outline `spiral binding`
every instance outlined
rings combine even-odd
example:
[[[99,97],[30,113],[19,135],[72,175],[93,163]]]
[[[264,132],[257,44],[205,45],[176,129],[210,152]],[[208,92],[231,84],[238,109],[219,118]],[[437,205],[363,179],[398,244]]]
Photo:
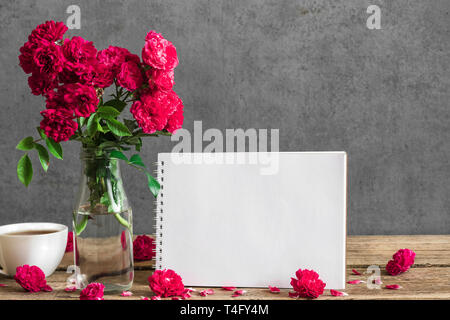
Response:
[[[164,180],[163,176],[164,172],[164,161],[156,162],[157,168],[156,172],[157,176],[157,180],[160,185],[160,190],[157,197],[156,210],[155,208],[156,213],[155,218],[156,222],[155,224],[156,240],[156,244],[155,269],[162,269],[162,262],[163,240],[163,224],[164,202],[164,194],[163,188],[164,190],[163,184]]]

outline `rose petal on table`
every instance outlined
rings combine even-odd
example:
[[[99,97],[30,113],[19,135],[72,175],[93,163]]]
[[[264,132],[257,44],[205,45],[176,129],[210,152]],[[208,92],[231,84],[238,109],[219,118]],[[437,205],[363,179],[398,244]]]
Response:
[[[0,287],[4,287],[8,286],[8,285],[0,283]]]
[[[73,292],[77,290],[77,287],[75,286],[68,286],[70,287],[66,287],[64,290],[64,291],[69,292]]]
[[[159,296],[153,296],[152,295],[151,300],[161,300],[161,297]]]
[[[373,280],[373,283],[376,284],[380,284],[384,283],[380,280],[382,279],[377,279]]]
[[[344,292],[339,291],[331,289],[330,288],[330,292],[332,296],[348,296],[348,294]]]
[[[181,298],[176,296],[172,297],[172,300],[181,300]]]
[[[150,300],[148,297],[142,296],[141,295],[140,300]]]
[[[386,285],[385,288],[388,289],[393,290],[397,290],[402,288],[401,286],[397,284],[392,284],[394,285]]]
[[[191,298],[191,294],[187,292],[188,293],[183,293],[181,296],[182,299],[184,300],[190,298]]]
[[[365,281],[361,280],[353,280],[351,281],[346,282],[349,284],[356,284],[365,283]]]
[[[126,297],[128,297],[132,295],[132,292],[128,291],[123,291],[121,294],[121,296]]]
[[[206,289],[200,292],[200,294],[201,296],[205,296],[214,294],[214,290],[212,289]]]
[[[288,293],[289,297],[294,298],[296,298],[300,295],[296,292],[290,292]]]
[[[192,292],[197,290],[193,288],[185,288],[184,292],[187,293],[189,293]]]
[[[222,286],[222,289],[228,291],[232,291],[236,289],[236,287],[231,287],[233,286],[228,287],[224,286],[223,288]]]
[[[277,287],[273,287],[269,285],[268,287],[271,293],[280,293],[280,289]]]
[[[352,269],[352,273],[355,275],[363,275],[355,269]]]
[[[236,290],[233,294],[233,295],[237,295],[237,296],[245,294],[247,291],[245,290]]]

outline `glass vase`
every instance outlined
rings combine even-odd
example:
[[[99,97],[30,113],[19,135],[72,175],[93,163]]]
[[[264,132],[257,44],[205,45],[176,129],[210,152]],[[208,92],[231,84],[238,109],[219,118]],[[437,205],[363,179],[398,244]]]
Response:
[[[76,280],[76,286],[81,289],[93,282],[102,283],[105,287],[105,291],[121,291],[131,289],[134,275],[133,268],[132,235],[132,212],[123,186],[120,169],[120,160],[110,158],[109,154],[95,149],[82,148],[81,153],[82,169],[78,196],[73,214],[74,246],[74,253]]]

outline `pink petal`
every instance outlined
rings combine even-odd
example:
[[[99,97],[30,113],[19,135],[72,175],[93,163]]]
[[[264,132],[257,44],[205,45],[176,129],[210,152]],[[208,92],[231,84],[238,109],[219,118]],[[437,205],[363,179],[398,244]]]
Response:
[[[121,296],[126,297],[128,297],[132,295],[132,292],[128,291],[123,291],[121,294]]]
[[[212,289],[206,289],[200,292],[200,294],[201,296],[205,296],[214,294],[214,290]]]
[[[172,300],[181,300],[181,298],[176,296],[172,297]]]
[[[185,292],[184,290],[185,293],[189,293],[197,290],[193,288],[185,288]]]
[[[237,294],[233,294],[232,297],[239,297],[241,295]]]
[[[148,297],[142,296],[141,296],[140,300],[150,300]]]
[[[5,287],[9,285],[3,284],[0,283],[0,287]]]
[[[347,296],[348,294],[344,292],[339,291],[331,289],[330,288],[330,292],[332,296]]]
[[[297,298],[298,297],[298,293],[296,292],[290,292],[288,293],[289,297],[293,298]]]
[[[69,292],[73,292],[77,290],[76,286],[68,286],[70,287],[66,287],[64,290],[64,291]]]
[[[269,285],[268,287],[272,294],[273,293],[280,293],[280,289],[276,287],[273,287]]]
[[[385,287],[386,289],[397,290],[402,288],[401,286],[397,284],[392,284],[394,285],[386,285]]]
[[[358,284],[366,282],[362,280],[351,280],[353,281],[349,281],[346,283],[351,284]]]
[[[187,299],[191,297],[191,294],[189,293],[183,293],[181,296],[181,297],[183,300]]]
[[[232,291],[236,289],[236,287],[228,287],[224,286],[226,287],[222,287],[222,289],[228,291]]]
[[[355,275],[363,275],[355,269],[352,269],[352,273]]]
[[[376,279],[372,281],[374,282],[372,283],[377,284],[382,284],[382,283],[381,279]]]
[[[233,295],[234,297],[236,295],[237,296],[245,294],[247,292],[244,290],[236,290]]]
[[[152,295],[151,300],[161,300],[161,297],[159,296],[153,296]]]

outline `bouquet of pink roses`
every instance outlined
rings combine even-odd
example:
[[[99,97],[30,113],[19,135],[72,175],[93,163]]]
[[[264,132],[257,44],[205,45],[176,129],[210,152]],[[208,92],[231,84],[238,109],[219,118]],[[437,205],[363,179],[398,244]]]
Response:
[[[27,187],[32,178],[33,171],[28,152],[35,149],[39,157],[43,170],[47,171],[50,159],[48,151],[58,159],[62,159],[63,153],[60,141],[75,140],[81,142],[83,148],[93,150],[97,154],[105,154],[112,158],[121,159],[147,174],[150,189],[155,196],[159,190],[159,183],[150,175],[138,153],[129,158],[122,152],[133,147],[139,152],[142,146],[142,138],[148,136],[169,135],[182,126],[183,120],[183,105],[181,100],[172,89],[174,82],[174,69],[178,64],[176,49],[173,44],[154,31],[150,31],[146,36],[141,58],[124,48],[111,46],[99,52],[91,42],[77,36],[67,39],[62,38],[68,28],[61,22],[48,21],[34,28],[27,41],[20,49],[20,65],[25,73],[29,74],[28,83],[33,95],[42,95],[46,102],[46,108],[40,112],[43,118],[38,129],[39,138],[27,137],[19,142],[17,149],[25,151],[18,163],[17,174],[20,181]],[[129,102],[132,119],[127,119],[124,111]],[[106,99],[106,88],[113,86],[111,97]],[[92,177],[98,180],[98,173]]]

